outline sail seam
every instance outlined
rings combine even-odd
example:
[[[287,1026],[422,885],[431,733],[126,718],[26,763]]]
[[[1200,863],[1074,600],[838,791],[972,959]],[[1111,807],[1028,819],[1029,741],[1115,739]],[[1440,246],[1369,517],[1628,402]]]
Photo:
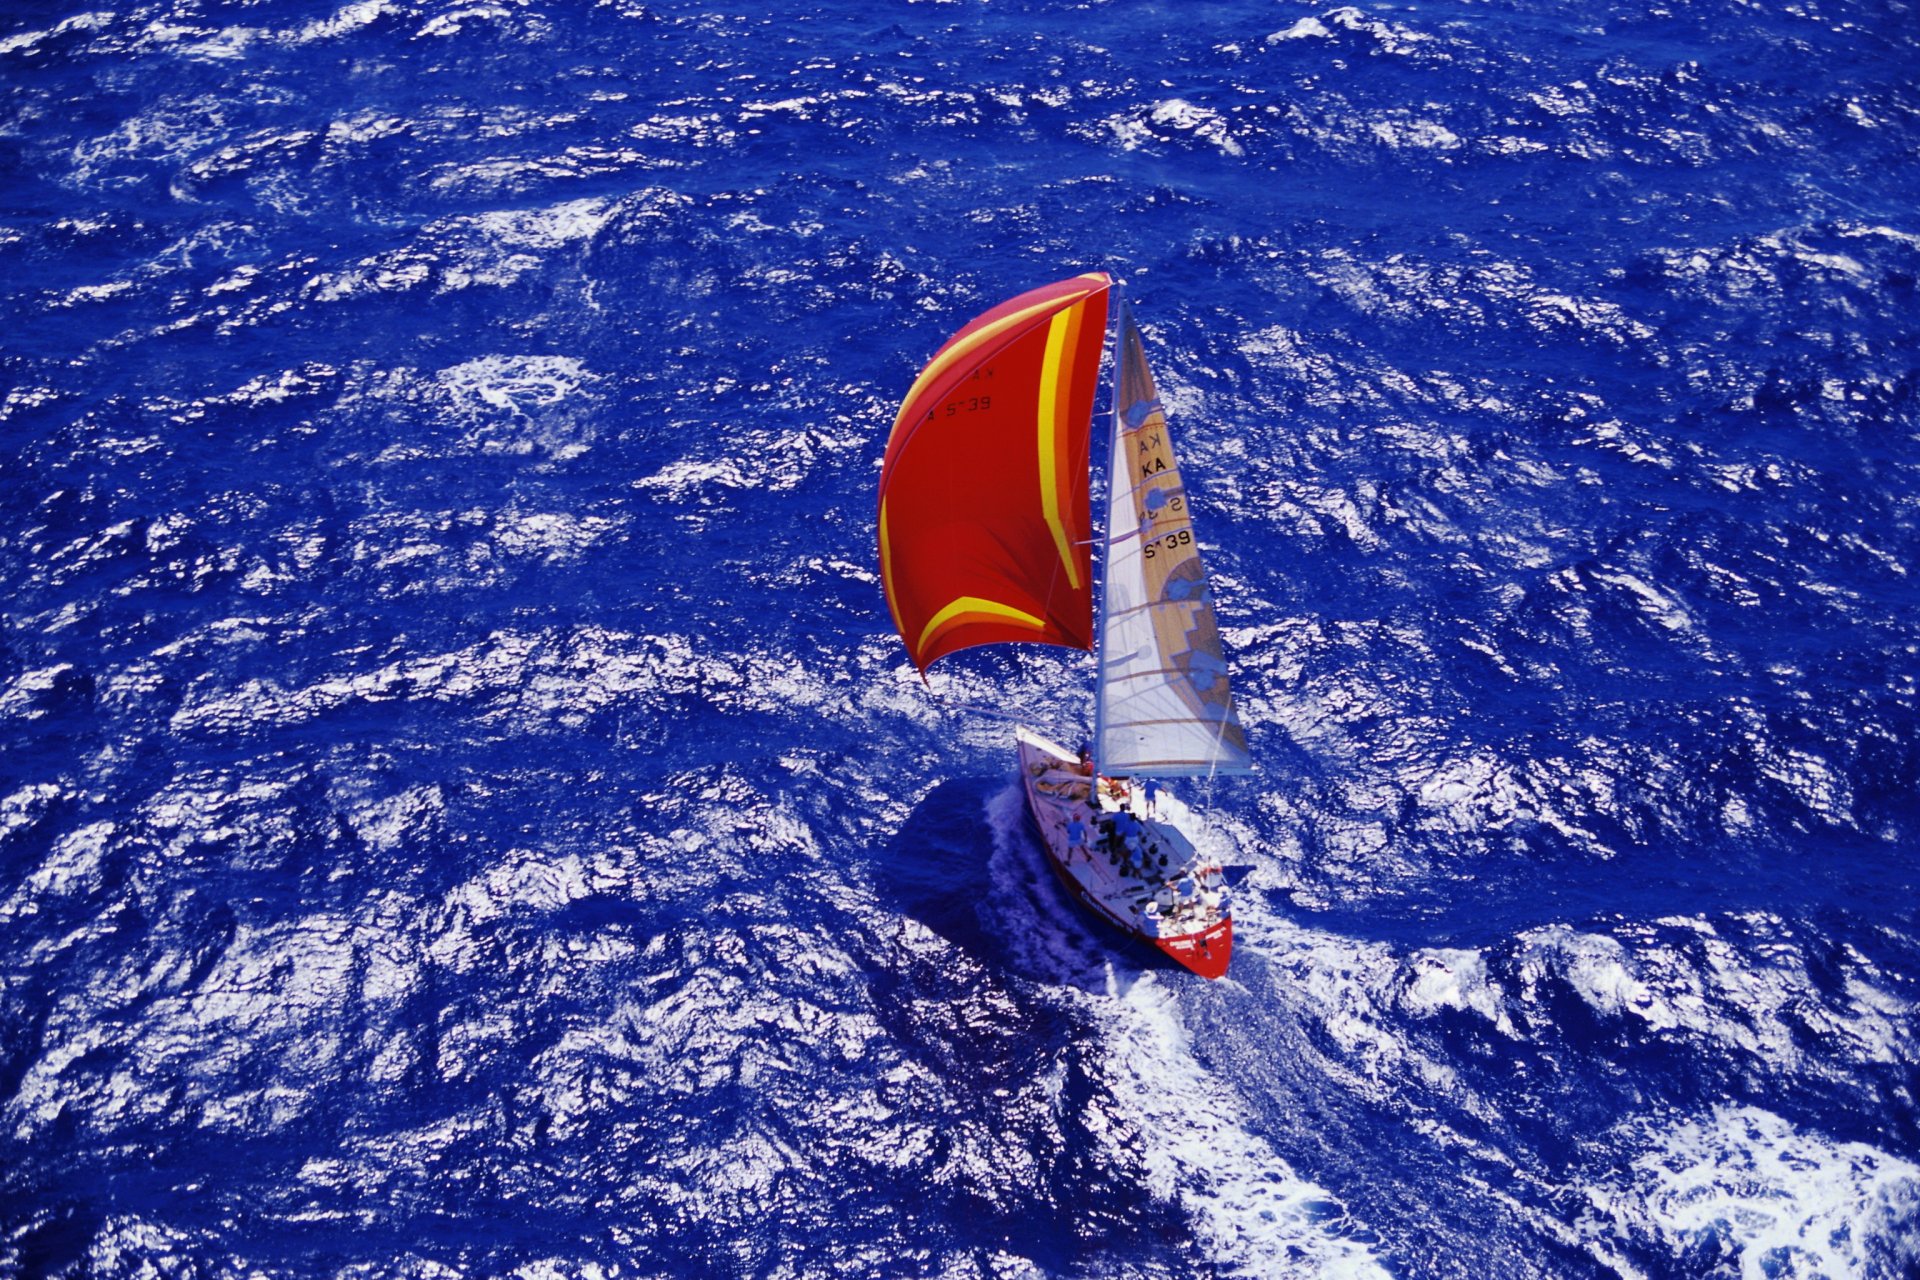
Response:
[[[1110,616],[1123,618],[1130,617],[1158,609],[1176,609],[1193,606],[1194,602],[1187,600],[1163,600],[1147,602],[1115,611]]]

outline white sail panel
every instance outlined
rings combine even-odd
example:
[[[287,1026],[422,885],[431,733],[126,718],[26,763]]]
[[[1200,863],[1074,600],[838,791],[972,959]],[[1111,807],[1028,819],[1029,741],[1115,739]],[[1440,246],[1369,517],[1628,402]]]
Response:
[[[1117,366],[1096,714],[1096,756],[1101,772],[1111,775],[1187,776],[1251,771],[1245,735],[1234,710],[1208,582],[1193,534],[1188,498],[1172,450],[1165,418],[1130,310],[1123,304]]]

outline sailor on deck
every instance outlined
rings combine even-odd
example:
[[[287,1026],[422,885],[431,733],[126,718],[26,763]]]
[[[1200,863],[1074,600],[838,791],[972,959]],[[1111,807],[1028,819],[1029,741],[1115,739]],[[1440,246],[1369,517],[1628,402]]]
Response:
[[[1112,818],[1112,829],[1121,849],[1120,860],[1129,872],[1134,872],[1144,857],[1142,848],[1144,831],[1143,826],[1130,810],[1122,809]]]
[[[1071,863],[1075,852],[1085,856],[1090,864],[1093,858],[1087,848],[1087,826],[1078,815],[1069,818],[1065,828],[1068,842],[1068,862]]]

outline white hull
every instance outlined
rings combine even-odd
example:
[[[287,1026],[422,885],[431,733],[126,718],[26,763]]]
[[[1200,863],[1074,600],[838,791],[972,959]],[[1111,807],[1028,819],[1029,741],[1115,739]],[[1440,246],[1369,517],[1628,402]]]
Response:
[[[1099,778],[1097,804],[1089,802],[1095,780],[1083,770],[1076,755],[1030,729],[1016,729],[1022,780],[1029,811],[1052,868],[1070,894],[1091,914],[1167,955],[1204,978],[1224,975],[1232,951],[1232,923],[1221,869],[1198,857],[1187,835],[1163,815],[1149,812],[1141,788],[1128,786],[1125,780]],[[1139,820],[1140,834],[1129,850],[1110,831],[1122,812]],[[1075,817],[1083,824],[1083,839],[1077,846],[1069,836]]]

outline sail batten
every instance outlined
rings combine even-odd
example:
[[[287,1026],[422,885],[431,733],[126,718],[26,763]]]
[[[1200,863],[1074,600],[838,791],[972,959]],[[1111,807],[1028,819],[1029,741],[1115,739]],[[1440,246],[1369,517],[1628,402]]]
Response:
[[[1166,419],[1130,309],[1123,304],[1117,346],[1104,584],[1100,625],[1095,754],[1103,773],[1170,776],[1249,772],[1251,766],[1243,729],[1234,710],[1210,590],[1192,530],[1190,506],[1167,431]]]

